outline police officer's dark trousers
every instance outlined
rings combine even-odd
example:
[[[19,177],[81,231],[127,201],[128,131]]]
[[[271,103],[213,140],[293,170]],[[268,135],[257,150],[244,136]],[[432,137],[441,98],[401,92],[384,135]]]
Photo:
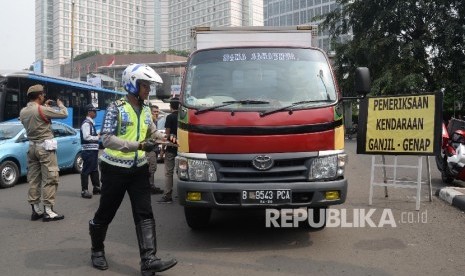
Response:
[[[111,165],[105,162],[101,162],[100,167],[102,175],[102,183],[100,203],[99,207],[90,225],[99,225],[103,229],[111,223],[123,199],[126,192],[128,193],[131,203],[134,222],[136,226],[136,230],[141,259],[141,270],[143,274],[151,275],[152,272],[158,272],[166,270],[177,264],[175,260],[163,261],[156,257],[156,241],[155,222],[152,210],[149,177],[148,165],[131,168],[123,168]],[[97,235],[93,236],[91,231],[92,246],[94,249],[94,240],[101,236]],[[96,248],[103,253],[103,241]],[[93,266],[101,269],[96,264],[93,258]],[[96,252],[93,248],[92,253]]]
[[[93,190],[94,194],[96,193],[100,193],[100,184],[98,166],[98,150],[83,150],[81,154],[83,161],[83,168],[81,172],[81,185],[82,191],[88,190],[88,186],[89,174],[90,176],[91,182],[94,188]]]

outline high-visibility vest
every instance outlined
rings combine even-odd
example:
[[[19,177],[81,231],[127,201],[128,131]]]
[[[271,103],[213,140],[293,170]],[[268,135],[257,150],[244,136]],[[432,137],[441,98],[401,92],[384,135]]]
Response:
[[[118,124],[116,136],[122,139],[132,141],[141,141],[145,140],[149,128],[152,123],[151,112],[148,106],[143,105],[139,118],[136,113],[129,103],[124,98],[115,102],[118,109]],[[147,159],[144,151],[140,150],[133,152],[124,152],[107,148],[106,147],[100,158],[103,161],[116,166],[128,168],[135,166],[139,167],[147,163]]]

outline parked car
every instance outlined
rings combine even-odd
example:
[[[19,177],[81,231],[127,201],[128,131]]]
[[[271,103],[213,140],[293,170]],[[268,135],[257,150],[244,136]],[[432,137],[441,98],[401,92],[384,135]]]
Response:
[[[26,176],[27,172],[27,153],[29,146],[29,142],[23,125],[18,121],[16,122],[8,122],[0,123],[0,187],[5,188],[14,186],[22,176]],[[81,173],[83,162],[81,156],[81,151],[80,134],[79,130],[74,129],[65,124],[57,122],[52,122],[52,127],[54,135],[58,142],[57,153],[58,163],[60,170],[71,169],[78,173]]]

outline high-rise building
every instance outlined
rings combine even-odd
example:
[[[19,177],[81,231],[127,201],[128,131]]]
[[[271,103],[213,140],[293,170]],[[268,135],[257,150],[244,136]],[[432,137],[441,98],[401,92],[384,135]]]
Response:
[[[318,25],[322,20],[316,17],[323,16],[336,9],[338,5],[335,0],[264,0],[263,6],[264,10],[264,26],[284,26],[308,24],[312,24]],[[319,28],[318,37],[318,47],[326,51],[332,51],[328,31],[322,28]],[[347,35],[341,37],[341,42],[346,40],[351,36]]]
[[[177,50],[189,50],[190,46],[190,34],[192,26],[263,26],[263,0],[187,0],[181,1],[177,0],[161,1],[169,4],[165,6],[167,17],[167,32],[166,36],[162,36],[162,43],[172,49]],[[163,9],[161,13],[166,13]]]
[[[176,50],[190,50],[190,29],[194,26],[240,26],[263,25],[263,0],[257,0],[36,0],[36,43],[35,48],[36,64],[40,64],[43,72],[54,75],[60,75],[60,65],[71,63],[71,58],[87,52],[98,51],[103,54],[112,54],[119,51],[140,52]]]
[[[86,52],[99,50],[102,54],[113,53],[117,51],[153,51],[155,38],[154,26],[155,22],[154,1],[132,0],[36,0],[36,60],[42,60],[44,69],[47,73],[58,75],[61,64],[69,63],[72,55],[75,56]]]

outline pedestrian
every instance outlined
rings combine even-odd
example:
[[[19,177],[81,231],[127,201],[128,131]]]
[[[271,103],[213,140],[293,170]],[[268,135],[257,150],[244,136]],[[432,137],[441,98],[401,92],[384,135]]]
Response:
[[[154,150],[146,153],[147,155],[149,166],[149,171],[150,175],[149,178],[151,193],[154,194],[159,194],[163,193],[163,190],[155,186],[155,173],[157,169],[157,165],[158,157],[157,149],[159,146],[157,143]],[[160,111],[158,106],[156,105],[152,105],[151,108],[152,119],[155,124],[156,125],[157,125],[159,114]]]
[[[83,167],[81,173],[81,197],[90,199],[94,195],[100,194],[100,184],[98,166],[99,136],[94,125],[94,120],[97,114],[97,108],[91,103],[86,106],[87,115],[81,126],[81,141],[82,149],[81,156],[83,160]],[[92,194],[88,191],[89,175],[93,186]]]
[[[29,141],[29,149],[27,155],[27,180],[29,184],[28,201],[32,208],[31,220],[35,221],[42,218],[43,221],[54,221],[64,219],[64,215],[55,212],[53,208],[55,201],[58,183],[59,183],[59,170],[56,153],[57,145],[51,126],[51,119],[67,118],[68,114],[67,109],[59,98],[56,102],[58,107],[52,107],[54,101],[50,100],[45,100],[46,95],[44,90],[44,86],[38,84],[30,87],[27,91],[27,97],[28,101],[27,106],[20,111],[20,120],[24,127]],[[41,193],[44,211],[40,207]]]
[[[173,203],[172,196],[173,184],[174,180],[173,178],[175,162],[175,158],[177,155],[177,147],[168,145],[166,147],[164,163],[165,165],[165,188],[164,193],[161,199],[156,202],[161,203]],[[179,98],[172,98],[170,101],[170,107],[171,113],[166,117],[165,128],[165,133],[171,140],[176,139],[177,133],[178,118]]]
[[[122,82],[124,89],[128,92],[126,96],[109,104],[106,110],[101,134],[104,151],[100,157],[101,183],[102,181],[100,203],[93,219],[89,221],[89,230],[92,244],[91,255],[92,264],[96,269],[104,270],[108,268],[104,250],[104,242],[108,226],[112,221],[127,191],[130,199],[141,259],[140,266],[143,275],[151,275],[155,272],[164,271],[176,265],[177,261],[174,259],[163,261],[157,257],[155,222],[151,202],[148,167],[146,153],[153,150],[155,146],[154,138],[166,140],[165,135],[157,131],[152,119],[150,109],[144,102],[148,97],[151,83],[162,83],[160,76],[149,66],[142,64],[131,64],[123,71]]]

